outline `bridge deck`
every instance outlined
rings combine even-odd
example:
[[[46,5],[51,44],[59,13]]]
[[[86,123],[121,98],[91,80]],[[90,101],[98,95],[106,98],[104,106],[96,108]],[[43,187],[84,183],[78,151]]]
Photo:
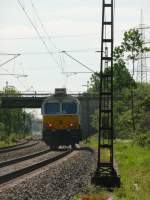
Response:
[[[11,94],[7,94],[1,93],[0,96],[0,108],[41,108],[41,105],[45,98],[46,98],[52,94],[44,93],[46,94],[35,93],[19,94],[19,96],[18,96]],[[77,94],[70,94],[78,98],[80,100],[78,101],[87,100],[93,99],[93,98],[98,100],[98,99],[97,95],[93,95]]]

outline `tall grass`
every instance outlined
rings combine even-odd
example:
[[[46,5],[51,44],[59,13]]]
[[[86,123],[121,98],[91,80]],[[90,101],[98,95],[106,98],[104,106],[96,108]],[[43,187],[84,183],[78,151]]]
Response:
[[[149,200],[150,198],[150,148],[148,147],[143,147],[139,146],[132,142],[132,140],[119,140],[115,141],[114,146],[115,159],[117,163],[119,170],[121,178],[121,187],[119,188],[115,188],[113,194],[112,192],[113,198],[115,200]],[[89,146],[97,149],[97,137],[95,136],[90,139],[86,144]]]
[[[145,200],[149,200],[150,198],[150,148],[147,147],[143,148],[136,145],[131,142],[126,142],[120,141],[115,143],[115,157],[117,161],[119,167],[121,178],[121,184],[122,182],[120,189],[116,189],[115,192],[115,199],[118,200]]]

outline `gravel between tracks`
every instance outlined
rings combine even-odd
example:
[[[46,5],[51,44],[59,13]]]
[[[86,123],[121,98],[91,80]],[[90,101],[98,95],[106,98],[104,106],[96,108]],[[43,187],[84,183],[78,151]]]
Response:
[[[14,159],[15,158],[24,156],[30,154],[38,152],[42,150],[44,150],[48,149],[48,147],[44,142],[40,141],[39,142],[38,144],[27,148],[21,149],[16,150],[4,153],[0,153],[0,162],[5,161],[10,159]]]
[[[90,175],[94,168],[95,164],[94,153],[87,150],[83,150],[81,151],[75,151],[71,154],[63,159],[60,160],[37,171],[27,176],[24,179],[16,181],[13,185],[13,183],[8,184],[2,188],[0,188],[0,200],[38,200],[71,200],[74,195],[81,192],[85,191],[85,187],[90,181]]]

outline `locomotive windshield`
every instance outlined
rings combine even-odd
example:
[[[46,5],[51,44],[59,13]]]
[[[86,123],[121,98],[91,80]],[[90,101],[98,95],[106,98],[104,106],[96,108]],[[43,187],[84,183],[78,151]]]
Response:
[[[56,114],[60,113],[60,104],[58,103],[46,103],[45,106],[45,114]]]
[[[77,113],[77,106],[75,102],[65,102],[67,103],[62,103],[62,113],[67,114],[73,114]]]

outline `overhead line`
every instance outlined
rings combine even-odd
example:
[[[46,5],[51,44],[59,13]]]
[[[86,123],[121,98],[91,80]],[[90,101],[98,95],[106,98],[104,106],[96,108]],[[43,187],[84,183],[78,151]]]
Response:
[[[62,51],[62,53],[63,53],[70,58],[81,65],[85,68],[94,73],[95,73],[95,71],[87,66],[87,65],[84,64],[69,54],[65,51]]]
[[[86,37],[92,36],[90,37],[95,36],[100,36],[98,34],[94,33],[93,34],[91,33],[87,34],[89,33],[85,34],[80,34],[66,35],[54,35],[49,37],[54,38],[64,38],[69,37],[67,38],[72,37],[85,37],[88,36]],[[10,38],[0,38],[0,40],[29,40],[38,39],[40,38],[35,36],[31,37],[24,37]],[[44,36],[40,36],[44,39],[48,39],[48,37]]]
[[[144,59],[149,59],[150,57],[148,55],[147,57],[137,58],[137,60]]]
[[[79,71],[73,72],[66,72],[66,71],[62,73],[66,74],[69,73],[67,74],[72,73],[76,74],[81,73],[81,74],[83,73],[87,74],[86,73],[90,74],[88,73],[94,73],[92,72],[82,72],[84,71],[80,72]]]
[[[49,37],[54,38],[65,38],[69,37],[67,38],[74,37],[87,37],[85,36],[89,37],[93,37],[94,36],[99,37],[99,34],[95,33],[86,33],[88,34],[84,33],[86,34],[76,34],[62,35],[53,35]],[[33,36],[29,37],[23,37],[9,38],[0,38],[0,40],[30,40],[39,39],[39,37]],[[41,38],[46,39],[47,39],[49,38],[45,36],[41,36]],[[126,31],[126,29],[121,29],[121,31]],[[146,29],[150,29],[150,27],[146,27]],[[140,28],[134,28],[137,29],[142,29]]]
[[[0,67],[1,67],[6,64],[15,59],[22,54],[16,54],[14,57],[6,61],[1,64],[0,63]]]
[[[138,29],[150,29],[150,27],[137,27],[139,28],[135,28]]]
[[[59,50],[56,46],[54,42],[52,41],[50,36],[45,28],[45,27],[41,19],[39,13],[38,15],[38,11],[36,7],[33,2],[33,0],[30,0],[33,10],[40,24],[43,31],[46,35],[49,41],[52,45],[57,51]],[[58,54],[60,62],[60,67],[63,72],[62,59],[61,61],[61,56],[62,55]],[[58,65],[59,67],[59,64]]]
[[[24,84],[17,78],[22,77],[27,77],[27,75],[22,76],[18,76],[16,77],[16,74],[11,74],[11,76],[15,78],[16,79],[17,79],[18,82],[25,88],[26,88]],[[2,69],[9,74],[9,71],[1,66],[1,70]],[[18,55],[20,55],[19,53]],[[11,55],[12,55],[12,54],[11,53]]]
[[[0,76],[7,76],[8,75],[20,77],[27,77],[29,75],[19,74],[7,73],[9,74],[0,74]]]
[[[15,76],[17,75],[12,74],[12,76],[16,79],[17,79],[18,82],[25,88],[26,88],[24,84],[17,78],[20,78]],[[2,69],[8,73],[10,72],[6,69],[2,67]]]
[[[46,35],[51,44],[53,45],[56,50],[57,48],[56,46],[51,39],[50,35],[48,34],[41,19],[39,15],[36,7],[33,2],[33,0],[30,0],[33,10],[40,24],[42,29],[43,29],[43,31]]]
[[[91,52],[95,53],[96,52],[100,52],[97,47],[97,49],[95,48],[91,49],[93,48],[89,49],[83,49],[71,50],[67,50],[66,52],[81,53]],[[21,55],[37,55],[44,54],[48,54],[47,50],[46,52],[21,52]],[[51,54],[57,54],[62,53],[62,51],[51,51]],[[10,54],[12,53],[8,54],[9,53],[5,54],[2,53],[2,54],[0,52],[0,55],[16,55],[18,54]]]
[[[18,3],[21,8],[25,14],[32,26],[36,32],[39,38],[43,44],[49,54],[53,59],[58,66],[59,66],[59,63],[57,61],[52,55],[47,45],[41,36],[37,28],[34,24],[32,20],[28,14],[24,7],[21,3],[20,0],[17,0]]]
[[[5,56],[14,56],[19,55],[21,54],[15,53],[0,53],[0,55]]]

